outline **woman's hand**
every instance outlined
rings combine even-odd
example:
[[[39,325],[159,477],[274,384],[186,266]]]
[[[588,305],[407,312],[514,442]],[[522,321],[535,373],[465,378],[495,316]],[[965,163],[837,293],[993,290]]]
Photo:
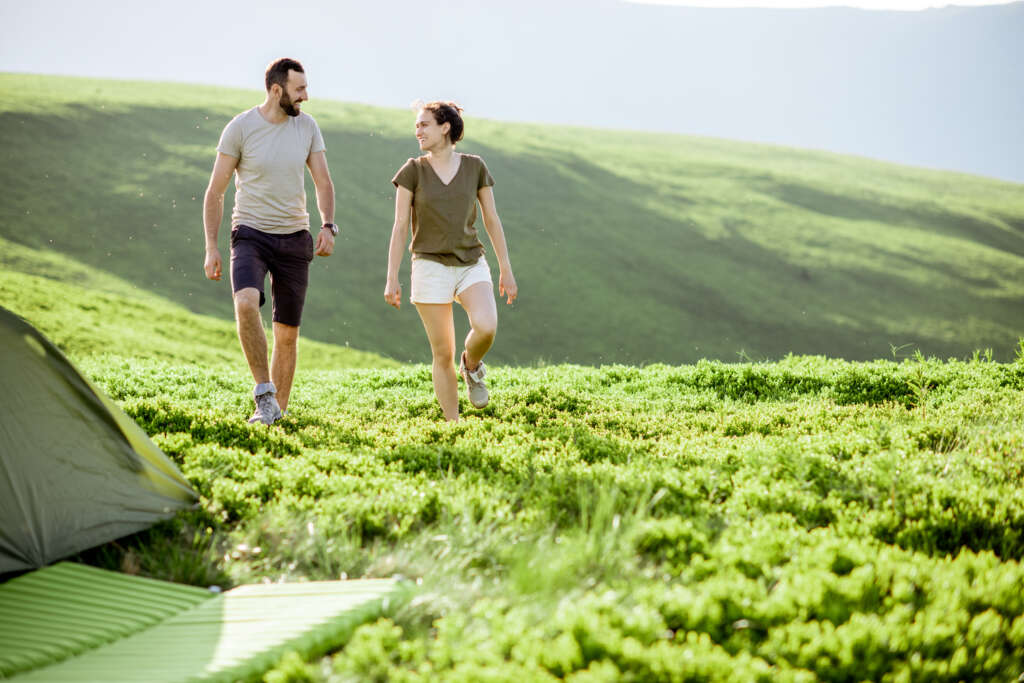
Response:
[[[397,309],[400,309],[401,303],[401,286],[398,281],[389,279],[387,282],[384,295],[385,297],[385,301]]]
[[[507,297],[507,304],[512,304],[517,297],[518,293],[518,289],[516,281],[512,273],[510,269],[507,271],[501,271],[499,275],[499,295]]]
[[[401,305],[401,287],[398,276],[410,220],[413,194],[407,187],[399,186],[396,191],[395,208],[395,220],[392,231],[389,247],[388,263],[386,272],[387,278],[384,296],[387,303],[399,310]]]

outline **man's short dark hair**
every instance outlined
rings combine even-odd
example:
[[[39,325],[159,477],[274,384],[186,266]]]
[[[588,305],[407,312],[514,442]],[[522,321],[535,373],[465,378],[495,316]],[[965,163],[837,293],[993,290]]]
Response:
[[[283,90],[286,87],[289,71],[293,70],[304,74],[303,66],[296,60],[289,58],[281,58],[270,64],[266,70],[265,79],[266,90],[270,91],[272,84],[279,84]]]

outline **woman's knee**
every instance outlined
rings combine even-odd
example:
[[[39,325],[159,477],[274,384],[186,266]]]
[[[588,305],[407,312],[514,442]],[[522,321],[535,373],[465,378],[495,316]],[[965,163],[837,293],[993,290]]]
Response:
[[[485,320],[476,321],[472,328],[474,333],[475,334],[484,339],[493,340],[496,334],[497,326],[497,319],[483,319]]]
[[[451,363],[453,360],[455,351],[454,344],[445,342],[447,343],[433,344],[431,346],[432,355],[434,363]]]

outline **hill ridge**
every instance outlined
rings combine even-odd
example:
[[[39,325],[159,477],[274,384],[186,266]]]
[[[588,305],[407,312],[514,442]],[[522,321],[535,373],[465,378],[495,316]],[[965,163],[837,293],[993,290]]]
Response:
[[[978,349],[992,348],[997,358],[1011,358],[1024,323],[1024,198],[1017,184],[812,151],[666,134],[644,134],[469,119],[464,151],[482,154],[497,182],[495,191],[522,296],[514,308],[500,307],[494,362],[681,363],[707,358],[778,358],[790,353],[861,359],[885,357],[891,347],[910,343],[928,355],[965,357]],[[0,107],[1,179],[10,190],[0,212],[0,237],[34,248],[53,248],[203,314],[232,318],[228,285],[202,279],[201,203],[220,130],[232,115],[256,103],[258,93],[233,89],[0,74],[0,91],[10,95]],[[425,362],[430,352],[413,307],[396,312],[383,303],[383,277],[394,201],[390,177],[403,160],[416,154],[410,113],[314,99],[306,107],[323,127],[338,200],[337,219],[342,228],[336,256],[314,262],[303,335],[404,360]],[[58,195],[69,210],[55,217],[42,208]],[[465,317],[457,316],[457,333],[466,330]],[[226,255],[227,216],[220,237]],[[399,277],[408,284],[408,258]],[[315,217],[311,184],[306,191]]]

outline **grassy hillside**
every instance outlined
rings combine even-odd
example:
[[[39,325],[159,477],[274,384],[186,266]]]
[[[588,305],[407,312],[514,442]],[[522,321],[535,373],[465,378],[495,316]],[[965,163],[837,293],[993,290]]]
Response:
[[[99,355],[112,358],[143,357],[184,364],[225,365],[238,369],[240,393],[247,397],[246,365],[233,324],[220,319],[192,313],[179,304],[168,301],[116,277],[49,250],[34,250],[0,238],[0,305],[27,319],[67,354],[75,358]],[[396,361],[373,354],[300,338],[299,370],[356,367],[394,367]]]
[[[522,299],[513,308],[501,307],[499,339],[492,358],[499,362],[687,362],[702,358],[779,358],[791,351],[857,359],[888,357],[893,347],[919,348],[929,355],[966,357],[975,349],[993,348],[997,358],[1010,359],[1024,325],[1024,198],[1020,185],[955,174],[932,172],[830,154],[706,139],[470,120],[463,150],[483,155],[497,180],[496,197],[510,242]],[[0,237],[26,246],[60,251],[197,312],[230,319],[230,286],[202,279],[201,203],[219,133],[232,115],[259,102],[262,93],[173,84],[137,83],[0,74],[0,177],[6,192],[0,207]],[[304,107],[322,124],[337,192],[342,233],[336,255],[315,262],[304,330],[311,338],[383,353],[401,360],[426,361],[429,351],[413,307],[397,313],[383,303],[384,270],[394,195],[388,179],[406,158],[418,154],[411,132],[412,113],[315,100]],[[408,259],[401,274],[408,292]]]
[[[175,459],[200,496],[199,507],[144,532],[89,551],[77,558],[94,565],[197,585],[401,575],[417,586],[408,601],[391,605],[384,619],[358,628],[349,640],[324,643],[329,656],[309,662],[288,656],[267,676],[267,681],[465,680],[679,681],[1008,681],[1024,668],[1024,427],[1024,346],[1015,362],[914,360],[856,363],[801,356],[768,363],[580,367],[565,365],[491,371],[492,404],[455,425],[445,424],[432,394],[429,365],[338,369],[344,365],[386,365],[383,360],[313,342],[304,345],[288,418],[270,428],[246,424],[248,379],[229,323],[196,314],[63,256],[2,242],[0,284],[3,301],[41,327]]]

